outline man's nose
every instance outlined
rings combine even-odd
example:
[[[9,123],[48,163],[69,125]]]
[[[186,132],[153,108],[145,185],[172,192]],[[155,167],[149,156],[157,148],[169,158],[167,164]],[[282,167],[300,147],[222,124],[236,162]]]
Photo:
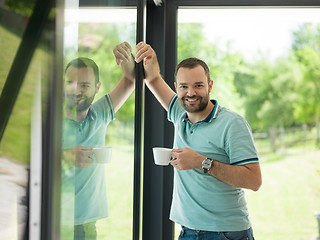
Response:
[[[70,89],[76,94],[80,93],[81,91],[80,85],[78,84],[76,83],[78,82],[73,82],[69,85],[70,87]]]
[[[195,89],[193,87],[189,87],[188,89],[188,93],[187,91],[188,96],[194,96],[195,94]]]

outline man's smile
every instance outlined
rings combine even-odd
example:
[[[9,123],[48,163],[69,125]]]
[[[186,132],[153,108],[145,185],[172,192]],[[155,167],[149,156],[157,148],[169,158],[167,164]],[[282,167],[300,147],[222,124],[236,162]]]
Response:
[[[198,98],[185,98],[185,101],[192,103],[196,102],[197,100],[198,102]]]

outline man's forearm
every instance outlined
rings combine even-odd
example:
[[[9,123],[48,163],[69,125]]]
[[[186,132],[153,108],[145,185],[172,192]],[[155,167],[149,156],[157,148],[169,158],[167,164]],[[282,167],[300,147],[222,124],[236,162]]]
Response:
[[[150,80],[145,80],[146,84],[149,89],[157,99],[164,108],[164,109],[168,111],[169,104],[171,100],[175,93],[172,90],[168,85],[163,79],[160,74]]]
[[[256,192],[260,187],[262,182],[260,168],[259,163],[254,163],[240,166],[232,165],[225,164],[214,160],[210,169],[208,173],[217,179],[225,183],[235,187],[250,189]]]

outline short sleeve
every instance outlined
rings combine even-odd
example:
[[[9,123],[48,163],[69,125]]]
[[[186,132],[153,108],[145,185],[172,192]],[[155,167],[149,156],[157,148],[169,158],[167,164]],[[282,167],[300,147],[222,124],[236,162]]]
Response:
[[[252,132],[250,127],[246,120],[240,116],[238,116],[229,122],[225,140],[226,152],[228,154],[231,165],[242,165],[259,162],[257,152],[254,143]]]
[[[177,95],[175,95],[172,99],[169,105],[168,114],[168,119],[169,121],[174,123],[178,121],[177,120],[181,119],[181,114],[182,116],[185,112],[185,110],[183,108],[180,104],[177,98]]]
[[[109,94],[106,94],[95,102],[93,105],[94,109],[98,114],[102,113],[103,114],[102,116],[104,119],[104,121],[109,122],[115,119],[115,115],[113,106]]]

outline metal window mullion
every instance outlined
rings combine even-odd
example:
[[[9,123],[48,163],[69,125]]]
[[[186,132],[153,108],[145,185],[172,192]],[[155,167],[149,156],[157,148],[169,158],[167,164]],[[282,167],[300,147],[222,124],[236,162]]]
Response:
[[[44,88],[48,90],[42,101],[48,104],[43,109],[43,119],[42,123],[43,127],[42,136],[42,200],[41,223],[41,239],[46,240],[60,240],[60,221],[61,171],[62,131],[62,118],[63,96],[63,40],[64,18],[64,0],[54,1],[56,12],[55,19],[48,24],[49,31],[54,31],[47,43],[48,52],[50,52],[50,65],[45,65],[44,71],[50,71],[46,79],[41,80],[47,84]]]
[[[140,236],[141,204],[141,171],[142,167],[141,163],[143,150],[143,124],[144,110],[143,112],[144,96],[143,67],[142,63],[136,64],[135,99],[135,118],[134,141],[134,167],[133,206],[133,233],[132,240],[139,240]],[[136,43],[138,43],[145,40],[145,16],[146,0],[137,0],[137,16],[136,39]]]

